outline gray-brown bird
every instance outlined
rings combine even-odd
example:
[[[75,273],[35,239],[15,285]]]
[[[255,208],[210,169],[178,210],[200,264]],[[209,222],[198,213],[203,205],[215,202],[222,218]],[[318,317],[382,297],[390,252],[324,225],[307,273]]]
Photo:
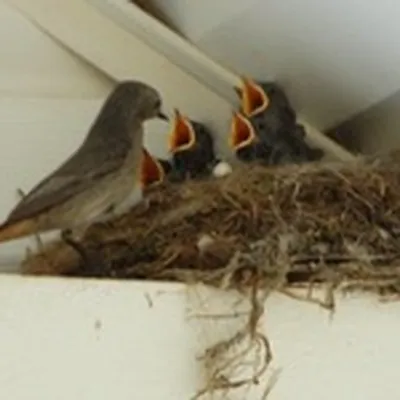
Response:
[[[169,119],[162,113],[162,100],[158,91],[145,83],[137,81],[123,81],[117,85],[107,98],[81,146],[77,150],[68,160],[30,191],[19,203],[0,227],[0,243],[37,233],[60,229],[65,232],[83,233],[87,227],[93,223],[106,220],[114,215],[121,215],[141,199],[140,171],[143,137],[143,121],[153,118]]]

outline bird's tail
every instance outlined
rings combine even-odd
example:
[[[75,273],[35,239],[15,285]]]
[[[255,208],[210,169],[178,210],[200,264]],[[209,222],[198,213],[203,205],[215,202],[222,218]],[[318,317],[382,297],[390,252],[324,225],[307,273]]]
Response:
[[[33,234],[36,232],[37,225],[33,219],[28,219],[15,222],[10,222],[12,223],[7,222],[0,226],[0,243],[9,241]]]

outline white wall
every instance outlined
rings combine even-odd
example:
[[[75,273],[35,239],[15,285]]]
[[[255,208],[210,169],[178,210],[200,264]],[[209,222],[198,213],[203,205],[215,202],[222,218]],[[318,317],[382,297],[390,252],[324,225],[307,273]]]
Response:
[[[329,1],[311,0],[247,0],[204,0],[196,3],[183,0],[153,0],[169,16],[183,33],[202,49],[223,63],[239,72],[245,72],[261,79],[277,79],[283,82],[299,110],[320,129],[327,129],[390,95],[400,88],[400,51],[397,40],[400,35],[400,27],[398,23],[399,5],[395,2],[388,0],[377,2],[372,0],[364,1],[359,0],[350,2],[346,0]]]
[[[72,57],[68,52],[42,33],[4,1],[0,1],[0,52],[1,56],[0,71],[0,97],[16,97],[43,96],[75,98],[91,98],[106,95],[112,82],[93,68]]]

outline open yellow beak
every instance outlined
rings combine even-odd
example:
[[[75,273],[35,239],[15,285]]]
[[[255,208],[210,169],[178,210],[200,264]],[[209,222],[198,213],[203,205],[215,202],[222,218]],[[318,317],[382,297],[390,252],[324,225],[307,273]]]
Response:
[[[241,79],[241,88],[236,88],[236,91],[241,94],[241,107],[243,112],[245,116],[250,117],[258,114],[266,110],[269,104],[269,99],[267,95],[261,87],[248,77],[242,76]]]
[[[188,118],[184,116],[175,108],[174,113],[173,125],[169,135],[168,145],[170,153],[175,153],[181,151],[187,150],[193,147],[195,143],[195,133],[193,127]]]
[[[156,158],[155,158],[149,153],[144,146],[142,149],[142,155],[140,177],[140,183],[143,189],[153,185],[161,183],[165,177],[165,173],[163,168]]]
[[[253,126],[249,120],[241,114],[237,112],[234,112],[232,118],[230,133],[229,138],[229,144],[232,149],[236,151],[249,145],[253,143],[258,140],[254,130]]]

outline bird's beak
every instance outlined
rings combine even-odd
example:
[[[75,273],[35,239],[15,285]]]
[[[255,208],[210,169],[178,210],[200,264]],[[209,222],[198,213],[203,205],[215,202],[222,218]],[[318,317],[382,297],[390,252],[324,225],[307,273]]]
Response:
[[[249,119],[248,119],[238,112],[234,112],[232,118],[230,133],[229,137],[230,147],[235,151],[248,146],[252,144],[256,141],[258,141],[254,128]]]
[[[167,115],[161,111],[159,111],[157,115],[157,118],[161,119],[165,121],[169,121],[169,119]]]
[[[140,176],[140,181],[142,188],[146,188],[153,185],[161,183],[165,177],[165,173],[163,168],[156,158],[155,158],[148,152],[146,148],[142,147],[142,156]]]
[[[195,133],[192,125],[188,118],[184,117],[176,108],[174,111],[174,119],[172,128],[169,134],[169,151],[172,153],[176,153],[180,151],[188,150],[194,146],[196,138],[195,137]]]
[[[241,78],[242,88],[238,89],[238,88],[235,89],[239,95],[241,99],[241,108],[245,115],[249,117],[257,114],[266,110],[269,104],[269,99],[262,87],[255,82],[249,78],[242,76]]]

